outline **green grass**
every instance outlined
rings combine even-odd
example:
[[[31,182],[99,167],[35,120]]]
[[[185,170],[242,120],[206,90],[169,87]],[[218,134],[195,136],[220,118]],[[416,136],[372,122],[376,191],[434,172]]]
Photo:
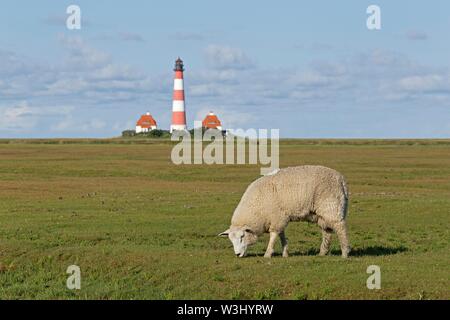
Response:
[[[265,235],[250,251],[250,256],[241,260],[234,256],[230,242],[216,235],[228,227],[232,213],[247,185],[259,176],[259,167],[252,165],[174,166],[170,160],[171,142],[113,140],[4,140],[0,141],[0,298],[77,299],[393,299],[449,299],[449,271],[450,145],[448,140],[389,141],[291,140],[283,141],[280,149],[281,167],[308,164],[320,164],[335,168],[346,176],[350,186],[349,233],[353,251],[349,260],[340,259],[337,240],[334,236],[332,255],[325,257],[317,257],[321,236],[317,226],[304,223],[291,223],[287,230],[291,255],[288,259],[281,259],[277,243],[278,255],[269,260],[262,257],[268,239]],[[81,267],[81,290],[71,291],[66,288],[66,268],[73,263]],[[372,264],[381,266],[381,290],[367,290],[366,285],[366,267]]]

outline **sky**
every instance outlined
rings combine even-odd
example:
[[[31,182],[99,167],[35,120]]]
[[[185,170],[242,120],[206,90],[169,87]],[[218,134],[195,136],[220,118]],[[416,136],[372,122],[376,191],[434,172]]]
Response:
[[[279,129],[283,138],[450,138],[450,1],[423,1],[400,0],[294,1],[220,1],[203,0],[187,1],[99,0],[93,1],[3,0],[0,9],[0,138],[107,137],[119,136],[123,130],[133,129],[140,115],[150,112],[162,130],[170,128],[174,62],[179,55],[185,63],[185,90],[188,127],[192,127],[194,120],[202,120],[210,110],[215,112],[226,129]],[[78,5],[81,9],[81,30],[69,30],[66,26],[68,5]],[[368,30],[366,21],[370,15],[366,12],[368,5],[378,5],[381,10],[381,30]]]

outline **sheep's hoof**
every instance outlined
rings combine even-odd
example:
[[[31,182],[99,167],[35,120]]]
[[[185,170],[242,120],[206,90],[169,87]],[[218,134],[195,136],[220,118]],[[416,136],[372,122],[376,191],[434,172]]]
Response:
[[[325,256],[329,253],[326,251],[320,251],[318,255],[319,256]]]
[[[286,252],[287,253],[283,253],[282,256],[284,258],[288,258],[289,256],[290,255]]]
[[[342,258],[348,258],[348,256],[351,250],[350,247],[346,250],[342,251]]]
[[[268,253],[266,252],[264,256],[264,258],[271,258],[273,254],[274,253]]]

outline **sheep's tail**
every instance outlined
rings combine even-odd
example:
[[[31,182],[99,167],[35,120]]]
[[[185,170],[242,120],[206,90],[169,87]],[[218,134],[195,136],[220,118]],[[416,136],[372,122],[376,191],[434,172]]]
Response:
[[[347,201],[349,200],[349,196],[348,187],[346,182],[345,179],[343,179],[341,184],[342,186],[343,192]]]
[[[349,194],[347,183],[346,184],[345,178],[342,177],[341,184],[342,190],[345,198],[344,201],[341,214],[344,220],[346,218],[348,214],[348,210]]]

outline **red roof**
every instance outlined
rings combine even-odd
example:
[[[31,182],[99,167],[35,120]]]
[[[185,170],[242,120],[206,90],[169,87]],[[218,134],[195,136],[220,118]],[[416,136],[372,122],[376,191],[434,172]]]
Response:
[[[220,126],[221,126],[221,123],[217,116],[214,113],[210,112],[205,118],[202,123],[202,126],[205,128],[210,128],[215,129]]]
[[[141,127],[142,128],[150,128],[153,126],[157,126],[157,124],[153,117],[148,113],[146,115],[142,115],[139,120],[138,120],[136,125]]]

